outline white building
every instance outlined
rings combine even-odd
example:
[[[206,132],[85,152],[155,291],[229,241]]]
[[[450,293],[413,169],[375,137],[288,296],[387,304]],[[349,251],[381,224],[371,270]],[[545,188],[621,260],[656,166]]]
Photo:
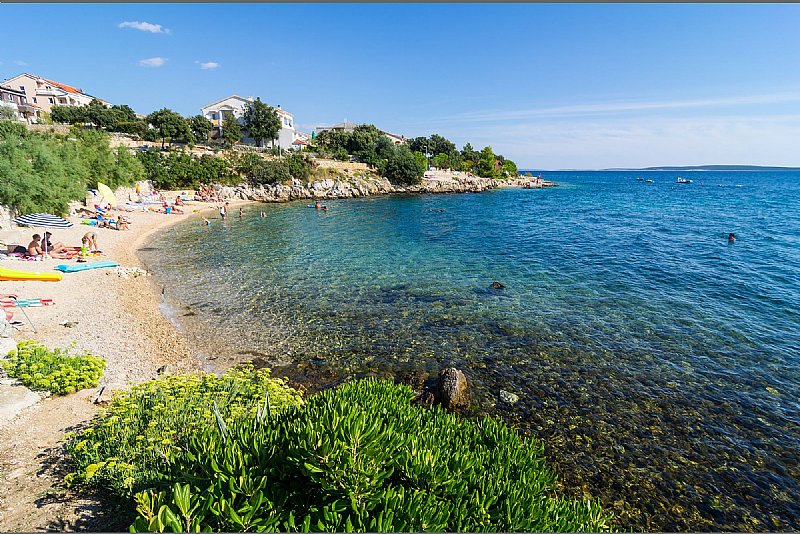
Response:
[[[213,123],[216,130],[211,136],[221,136],[224,119],[231,117],[236,118],[240,124],[244,125],[244,114],[246,109],[252,105],[254,101],[253,97],[244,98],[237,95],[233,95],[201,108],[202,115]],[[294,126],[294,119],[292,114],[277,106],[275,110],[281,122],[281,127],[276,145],[284,149],[290,149],[298,136]],[[242,140],[249,144],[255,143],[252,139],[246,138]],[[272,146],[270,140],[265,140],[268,146]]]

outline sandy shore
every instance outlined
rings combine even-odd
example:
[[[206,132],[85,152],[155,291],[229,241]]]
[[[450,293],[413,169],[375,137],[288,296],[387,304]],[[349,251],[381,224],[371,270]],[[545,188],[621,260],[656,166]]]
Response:
[[[118,275],[113,267],[65,274],[60,282],[0,281],[0,294],[16,294],[21,298],[50,298],[54,306],[26,308],[28,315],[36,329],[35,333],[20,310],[16,310],[14,319],[24,322],[14,333],[14,341],[34,339],[50,347],[66,347],[74,344],[75,351],[88,351],[106,358],[107,367],[100,386],[106,386],[102,399],[108,399],[111,392],[157,377],[157,370],[166,364],[168,373],[190,372],[199,369],[199,361],[184,337],[160,311],[161,291],[151,276],[125,277]],[[67,430],[93,418],[98,408],[92,402],[98,390],[86,390],[65,397],[45,398],[24,409],[2,409],[5,401],[22,390],[22,386],[3,384],[0,388],[0,487],[0,531],[68,530],[109,525],[97,517],[95,504],[69,496],[58,485],[60,477],[47,468],[57,453],[59,443]],[[217,217],[215,204],[195,203],[187,206],[184,214],[163,214],[152,212],[125,212],[131,222],[130,230],[95,229],[102,254],[88,261],[114,260],[124,267],[143,267],[136,253],[155,232],[191,217],[199,221],[198,211],[209,217]],[[76,261],[48,259],[43,261],[0,260],[0,266],[15,270],[52,272],[55,265]],[[80,218],[70,218],[75,227],[53,231],[53,241],[78,246],[82,237],[90,228],[80,223]],[[41,229],[21,228],[0,233],[1,243],[27,245],[33,233],[44,233]],[[231,202],[232,208],[244,202]]]

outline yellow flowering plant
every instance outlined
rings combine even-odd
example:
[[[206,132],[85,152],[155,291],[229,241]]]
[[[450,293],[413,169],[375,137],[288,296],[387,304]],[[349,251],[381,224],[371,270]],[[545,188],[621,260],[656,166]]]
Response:
[[[48,391],[55,395],[64,395],[73,393],[79,390],[97,386],[105,368],[105,360],[88,352],[74,355],[70,354],[71,347],[64,349],[49,349],[37,341],[23,341],[18,343],[15,351],[10,351],[8,359],[1,362],[9,377],[18,379],[27,387],[33,390]]]

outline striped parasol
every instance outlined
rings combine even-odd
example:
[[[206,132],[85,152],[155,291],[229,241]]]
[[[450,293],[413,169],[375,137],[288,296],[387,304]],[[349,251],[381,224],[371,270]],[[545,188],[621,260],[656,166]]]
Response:
[[[34,213],[36,214],[23,215],[14,219],[15,224],[32,227],[47,228],[71,228],[74,224],[58,216],[46,213]],[[45,254],[47,251],[45,239]]]
[[[71,228],[73,223],[55,215],[44,213],[36,213],[34,214],[24,215],[14,219],[14,222],[19,225],[44,228]]]

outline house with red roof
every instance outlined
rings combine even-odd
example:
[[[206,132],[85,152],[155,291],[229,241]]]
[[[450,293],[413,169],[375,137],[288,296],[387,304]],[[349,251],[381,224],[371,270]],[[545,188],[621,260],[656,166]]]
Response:
[[[73,86],[51,80],[28,73],[24,73],[0,82],[0,86],[21,92],[25,98],[28,105],[33,107],[37,112],[44,111],[49,113],[54,106],[79,106],[88,105],[95,97],[86,93],[82,90]],[[99,99],[108,107],[112,106],[109,102]]]

